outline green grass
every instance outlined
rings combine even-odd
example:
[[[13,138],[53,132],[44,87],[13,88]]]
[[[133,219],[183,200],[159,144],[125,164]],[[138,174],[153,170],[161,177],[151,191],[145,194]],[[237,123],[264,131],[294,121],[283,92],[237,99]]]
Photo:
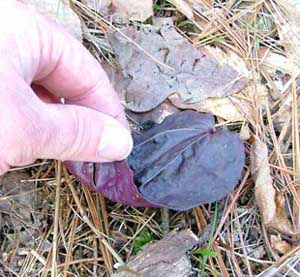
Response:
[[[215,207],[213,219],[212,223],[212,227],[209,240],[207,247],[207,248],[202,249],[198,249],[198,253],[202,255],[202,258],[200,266],[201,270],[201,272],[197,275],[200,277],[204,277],[206,276],[205,271],[205,267],[209,256],[210,257],[216,257],[217,255],[212,249],[212,244],[215,231],[217,223],[218,213],[218,202],[216,202]],[[195,250],[194,253],[195,255],[195,251],[197,255],[197,250]]]
[[[140,234],[136,238],[133,245],[133,249],[132,251],[133,255],[135,255],[141,250],[143,246],[154,240],[154,238],[150,232],[146,229],[143,229]]]

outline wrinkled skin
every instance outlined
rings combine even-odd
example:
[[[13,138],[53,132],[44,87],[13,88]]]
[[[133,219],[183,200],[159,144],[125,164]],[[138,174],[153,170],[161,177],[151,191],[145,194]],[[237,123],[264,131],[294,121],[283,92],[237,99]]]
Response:
[[[1,1],[0,6],[0,113],[0,175],[5,173],[11,166],[20,166],[29,164],[38,158],[81,161],[106,162],[124,159],[130,152],[132,145],[132,141],[125,116],[116,93],[112,88],[107,77],[99,64],[80,43],[74,39],[55,23],[45,18],[32,9],[16,1]],[[61,98],[65,98],[65,104],[59,104]]]

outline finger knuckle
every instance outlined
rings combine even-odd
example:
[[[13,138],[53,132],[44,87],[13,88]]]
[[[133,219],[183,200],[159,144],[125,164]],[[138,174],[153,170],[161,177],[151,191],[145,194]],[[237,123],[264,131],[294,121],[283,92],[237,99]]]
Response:
[[[86,143],[89,132],[86,131],[86,121],[79,114],[76,110],[75,110],[71,112],[71,118],[72,116],[71,123],[72,121],[71,134],[71,138],[69,150],[69,155],[72,156],[76,156],[79,154],[80,150],[84,148]]]
[[[30,163],[34,160],[35,147],[39,147],[37,143],[34,143],[35,139],[40,131],[38,126],[31,117],[30,119],[22,114],[12,113],[11,112],[10,124],[4,124],[1,126],[5,125],[5,129],[3,131],[0,139],[1,143],[2,155],[5,159],[9,165],[14,166],[22,165]]]

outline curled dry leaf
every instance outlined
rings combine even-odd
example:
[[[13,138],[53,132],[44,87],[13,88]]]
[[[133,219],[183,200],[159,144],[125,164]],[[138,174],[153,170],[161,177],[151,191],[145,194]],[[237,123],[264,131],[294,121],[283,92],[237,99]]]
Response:
[[[248,124],[247,123],[243,125],[240,131],[240,138],[244,141],[246,141],[250,139],[251,135],[251,131]]]
[[[39,12],[45,16],[49,17],[57,22],[61,25],[72,35],[77,39],[81,41],[82,39],[82,34],[81,23],[79,18],[74,11],[70,8],[70,1],[64,0],[56,1],[58,0],[23,0],[23,2],[27,4],[35,7]]]
[[[237,121],[243,121],[250,112],[248,109],[250,108],[246,101],[239,100],[238,95],[228,97],[220,98],[215,97],[206,99],[197,103],[190,104],[182,102],[178,94],[172,94],[169,98],[173,105],[181,109],[187,109],[194,110],[200,112],[208,112],[232,122]]]
[[[271,75],[275,75],[276,71],[280,71],[285,74],[289,74],[290,75],[294,73],[297,77],[300,73],[300,68],[293,63],[292,60],[281,54],[277,53],[274,52],[267,48],[262,47],[259,52],[259,55],[262,60],[262,66],[268,70]]]
[[[271,49],[261,48],[259,54],[262,61],[262,68],[266,71],[269,76],[268,77],[271,81],[270,88],[270,95],[272,96],[271,101],[276,101],[280,100],[280,104],[279,108],[272,116],[273,122],[276,129],[280,131],[290,125],[292,118],[292,96],[290,93],[286,95],[287,90],[288,91],[291,84],[292,78],[291,76],[295,76],[297,84],[296,85],[298,88],[298,78],[296,77],[300,75],[300,67],[296,65],[293,60],[281,54],[275,53],[270,50]]]
[[[168,18],[157,19],[155,26],[145,26],[139,30],[133,27],[121,28],[120,32],[110,33],[109,40],[114,50],[124,76],[130,80],[129,85],[125,88],[127,105],[128,109],[137,112],[146,112],[156,107],[161,103],[169,96],[175,93],[179,94],[183,102],[195,103],[210,97],[222,97],[234,94],[242,89],[248,81],[248,76],[244,76],[244,72],[240,73],[227,62],[225,63],[206,49],[199,50],[195,48],[175,30],[172,20]],[[147,54],[138,48],[125,38],[121,33],[124,34],[146,50]]]
[[[67,167],[82,183],[92,186],[106,197],[114,201],[135,206],[167,207],[176,210],[186,210],[203,203],[211,203],[224,197],[233,190],[241,175],[245,160],[244,147],[239,137],[225,129],[219,130],[214,130],[214,120],[212,115],[189,111],[169,116],[161,123],[142,133],[134,135],[135,146],[127,161],[103,164],[82,163],[66,162]]]
[[[294,61],[287,57],[281,54],[274,52],[267,48],[262,47],[259,52],[259,55],[262,61],[262,65],[261,67],[267,75],[268,85],[271,89],[270,90],[270,94],[272,97],[271,101],[274,100],[281,100],[281,110],[283,106],[288,107],[291,107],[292,98],[290,94],[283,99],[284,93],[288,90],[291,83],[291,76],[294,75],[296,79],[300,74],[300,70],[299,66],[295,65]]]
[[[268,152],[266,144],[257,139],[256,139],[252,146],[250,155],[251,161],[251,172],[253,177],[255,181],[255,195],[258,206],[262,215],[263,221],[266,226],[273,228],[285,234],[289,234],[290,235],[295,234],[285,212],[285,200],[282,194],[276,192],[272,184],[272,180],[268,158]]]
[[[287,241],[283,240],[282,240],[280,236],[272,235],[271,234],[270,239],[272,248],[273,248],[279,252],[281,254],[286,254],[290,249],[291,251],[291,246]]]
[[[265,86],[261,85],[255,88],[255,89],[248,85],[242,92],[235,94],[231,96],[219,98],[217,97],[211,97],[199,102],[191,104],[183,103],[180,98],[179,95],[175,94],[171,95],[168,99],[172,102],[172,104],[181,109],[188,109],[195,110],[199,112],[206,112],[211,113],[224,119],[232,122],[248,120],[253,117],[252,102],[254,97],[261,102],[261,106],[264,106],[264,102],[267,98],[268,92]]]
[[[281,42],[284,47],[289,58],[299,66],[300,64],[299,54],[300,50],[300,23],[299,19],[300,5],[300,1],[288,0],[283,0],[285,1],[279,0],[281,1],[270,1],[273,7],[273,11],[272,13],[275,20],[281,41]]]
[[[180,112],[180,110],[173,105],[170,101],[166,100],[157,107],[152,110],[148,112],[142,113],[136,113],[129,111],[127,111],[127,115],[129,119],[131,119],[136,123],[143,124],[149,122],[160,123],[168,116],[172,114]]]
[[[144,1],[136,0],[84,0],[84,3],[90,8],[106,16],[107,15],[112,16],[114,21],[123,22],[130,20],[144,21],[153,15],[153,0],[142,0]]]

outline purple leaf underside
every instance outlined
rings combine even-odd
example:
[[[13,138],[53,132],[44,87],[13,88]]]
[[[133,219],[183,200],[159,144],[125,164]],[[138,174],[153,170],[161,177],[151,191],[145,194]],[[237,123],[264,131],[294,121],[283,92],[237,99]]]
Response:
[[[203,114],[191,111],[187,111],[168,116],[163,122],[140,134],[134,134],[135,145],[131,154],[126,161],[102,164],[71,162],[65,162],[66,166],[82,183],[90,186],[112,201],[134,206],[157,207],[165,207],[176,210],[186,210],[205,203],[209,203],[219,200],[232,191],[240,179],[245,160],[244,146],[238,135],[224,129],[214,130],[214,117],[210,114]]]

